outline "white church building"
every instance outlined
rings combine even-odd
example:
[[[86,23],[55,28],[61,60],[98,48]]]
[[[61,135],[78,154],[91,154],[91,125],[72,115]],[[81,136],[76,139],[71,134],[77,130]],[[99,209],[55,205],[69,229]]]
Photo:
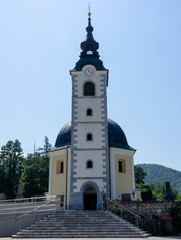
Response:
[[[98,210],[102,209],[102,204],[103,196],[112,199],[124,200],[126,198],[130,200],[136,200],[135,190],[134,169],[133,157],[136,150],[129,146],[124,132],[118,124],[107,117],[107,98],[108,76],[108,70],[103,66],[103,62],[100,60],[98,51],[99,43],[95,41],[92,34],[93,30],[91,23],[90,12],[89,14],[86,39],[81,44],[81,50],[80,58],[70,73],[72,81],[72,111],[71,122],[67,123],[60,131],[57,137],[54,148],[49,152],[50,158],[49,187],[49,195],[64,195],[65,209],[76,210]]]

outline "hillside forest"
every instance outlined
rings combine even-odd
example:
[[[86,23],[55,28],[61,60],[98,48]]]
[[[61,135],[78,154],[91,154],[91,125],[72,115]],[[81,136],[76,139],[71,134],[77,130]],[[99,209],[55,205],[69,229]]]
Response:
[[[145,178],[145,184],[149,184],[151,183],[156,184],[157,182],[160,183],[164,182],[169,181],[172,186],[181,194],[181,172],[164,166],[156,164],[139,164],[136,166],[140,166],[147,174]]]
[[[177,200],[181,201],[181,194],[175,188],[172,184],[172,178],[167,177],[166,179],[164,178],[165,174],[163,172],[168,169],[167,168],[159,165],[157,165],[157,169],[159,173],[159,168],[160,166],[163,171],[162,174],[163,174],[163,178],[156,178],[156,174],[155,169],[154,167],[151,171],[152,164],[144,164],[146,165],[150,165],[150,168],[148,172],[141,167],[143,166],[137,165],[134,167],[135,171],[135,181],[136,189],[151,190],[152,194],[153,200],[162,201],[166,200]],[[167,197],[167,193],[166,186],[168,182],[169,184],[169,199]],[[149,182],[146,182],[147,175],[150,180]],[[154,181],[151,181],[151,179],[154,179]],[[174,178],[174,175],[171,176]],[[170,171],[172,170],[171,168]]]

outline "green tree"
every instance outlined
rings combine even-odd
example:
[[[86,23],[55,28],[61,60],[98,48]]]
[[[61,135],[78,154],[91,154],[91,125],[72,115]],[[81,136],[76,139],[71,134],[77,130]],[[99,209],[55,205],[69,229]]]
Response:
[[[3,164],[0,159],[0,193],[4,192],[4,173]]]
[[[158,201],[164,201],[165,199],[165,183],[158,183],[154,184],[152,183],[148,185],[146,185],[148,189],[150,189],[152,191],[153,197],[154,198]],[[181,199],[181,195],[177,192],[178,191],[174,189],[173,186],[169,186],[171,187],[171,192],[170,196],[171,200],[179,200]]]
[[[164,183],[160,184],[161,183],[152,184],[152,183],[148,185],[148,188],[152,191],[152,195],[154,199],[155,198],[157,201],[161,201],[165,200],[165,188]]]
[[[15,198],[17,194],[18,186],[23,169],[22,163],[24,158],[23,155],[23,151],[21,147],[21,143],[17,140],[13,141],[8,141],[7,144],[1,147],[0,158],[0,173],[1,183],[0,188],[1,186],[1,192],[4,192],[7,196],[8,200],[9,199]]]
[[[45,157],[46,156],[48,159],[49,161],[49,157],[48,152],[51,150],[52,146],[49,141],[48,137],[46,136],[45,135],[44,142],[44,146],[43,151],[44,149],[43,153]]]
[[[39,176],[41,183],[41,190],[42,194],[43,192],[47,192],[48,190],[49,171],[49,156],[48,152],[51,150],[52,146],[49,141],[48,137],[46,136],[45,135],[44,141],[44,145],[40,153],[41,153],[41,156],[39,164]]]
[[[28,154],[27,158],[24,161],[24,172],[22,176],[22,182],[24,186],[24,191],[23,193],[24,197],[31,197],[37,195],[41,195],[48,191],[48,186],[49,166],[49,157],[48,152],[51,148],[51,144],[49,142],[48,137],[45,137],[44,142],[44,147],[42,148],[38,148],[38,150],[33,154]]]
[[[147,175],[146,171],[145,173],[142,167],[138,166],[134,166],[135,176],[135,183],[138,184],[144,185],[144,180]]]
[[[23,163],[24,169],[24,171],[22,177],[22,183],[24,187],[23,193],[24,197],[31,197],[35,195],[40,195],[41,193],[39,190],[40,181],[39,176],[39,169],[40,153],[35,152],[34,154],[28,154]]]

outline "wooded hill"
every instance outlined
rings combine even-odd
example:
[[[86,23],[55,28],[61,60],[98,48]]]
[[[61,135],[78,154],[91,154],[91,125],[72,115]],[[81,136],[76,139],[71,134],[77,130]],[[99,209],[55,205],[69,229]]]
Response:
[[[162,183],[168,181],[169,181],[172,186],[180,193],[181,193],[181,172],[164,166],[156,164],[137,164],[137,166],[139,166],[143,168],[143,169],[147,174],[147,176],[145,178],[145,184],[156,183]]]

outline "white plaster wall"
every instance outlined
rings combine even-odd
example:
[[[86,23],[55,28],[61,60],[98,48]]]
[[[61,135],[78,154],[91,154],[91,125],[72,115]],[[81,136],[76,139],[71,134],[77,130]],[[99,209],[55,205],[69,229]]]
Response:
[[[75,128],[78,137],[74,139],[77,140],[77,143],[75,143],[75,146],[80,149],[88,148],[86,149],[95,148],[101,148],[105,146],[105,143],[102,143],[103,140],[105,140],[105,136],[104,138],[102,135],[104,132],[101,131],[105,129],[105,127],[100,125],[102,124],[100,123],[87,123],[83,124],[78,124]],[[87,134],[90,133],[91,133],[93,138],[92,139],[94,140],[90,141],[87,141]]]
[[[101,113],[101,106],[104,106],[104,104],[100,102],[104,100],[104,98],[92,98],[88,97],[90,98],[79,98],[77,101],[79,102],[76,104],[77,108],[77,114],[74,116],[78,118],[74,121],[77,122],[85,122],[85,121],[89,122],[100,121],[105,121],[100,118],[105,117],[105,113]],[[87,110],[89,108],[91,108],[93,112],[93,115],[91,116],[86,116]]]
[[[114,149],[113,151],[110,147],[110,171],[111,185],[110,183],[111,187],[111,197],[112,199],[116,199],[116,182],[115,167],[115,162],[114,158],[115,160],[114,154],[115,156]]]
[[[95,95],[96,97],[100,97],[102,94],[101,89],[103,89],[105,88],[101,86],[101,79],[103,79],[102,74],[106,74],[104,73],[108,71],[97,71],[91,76],[86,76],[84,72],[82,71],[77,71],[76,70],[75,75],[78,75],[78,77],[76,77],[76,80],[78,80],[78,86],[76,86],[75,85],[74,90],[78,91],[77,94],[78,97],[82,97],[83,95],[83,87],[85,83],[85,82],[90,81],[92,81],[95,85]],[[87,64],[86,68],[88,66]],[[72,75],[74,74],[73,72]],[[91,67],[93,67],[92,65]]]
[[[85,151],[76,151],[78,161],[75,164],[76,168],[75,170],[76,172],[75,177],[105,177],[105,174],[103,174],[103,167],[105,164],[102,159],[103,159],[102,154],[106,151],[100,150],[92,151],[87,151],[83,150]],[[87,160],[92,160],[93,162],[93,167],[92,169],[88,169],[86,168],[86,164]]]
[[[70,187],[71,181],[70,183],[71,177],[71,149],[70,146],[67,150],[68,155],[67,160],[67,196],[66,201],[67,199],[67,205],[69,205],[70,199]]]
[[[101,71],[96,71],[95,67],[90,65],[86,65],[81,71],[71,71],[71,76],[75,75],[75,79],[73,76],[73,101],[72,105],[73,107],[72,111],[74,115],[73,116],[74,128],[73,135],[74,147],[73,151],[75,155],[74,159],[74,170],[75,174],[73,175],[76,179],[74,192],[79,192],[81,187],[83,183],[90,181],[94,182],[99,186],[100,192],[106,184],[101,178],[106,178],[106,173],[102,173],[106,171],[105,166],[106,165],[103,161],[105,158],[105,135],[106,131],[105,127],[100,124],[106,121],[107,115],[107,101],[106,96],[107,78],[105,81],[105,74],[107,74],[107,70]],[[84,84],[88,81],[94,82],[95,88],[95,96],[84,96]],[[90,66],[95,70],[93,76],[88,76],[84,73],[84,69]],[[89,159],[93,161],[93,169],[86,169],[86,163]],[[86,116],[86,110],[90,107],[93,111],[93,116]],[[93,141],[87,141],[87,133],[91,133],[93,137]],[[104,156],[102,155],[104,152]]]

